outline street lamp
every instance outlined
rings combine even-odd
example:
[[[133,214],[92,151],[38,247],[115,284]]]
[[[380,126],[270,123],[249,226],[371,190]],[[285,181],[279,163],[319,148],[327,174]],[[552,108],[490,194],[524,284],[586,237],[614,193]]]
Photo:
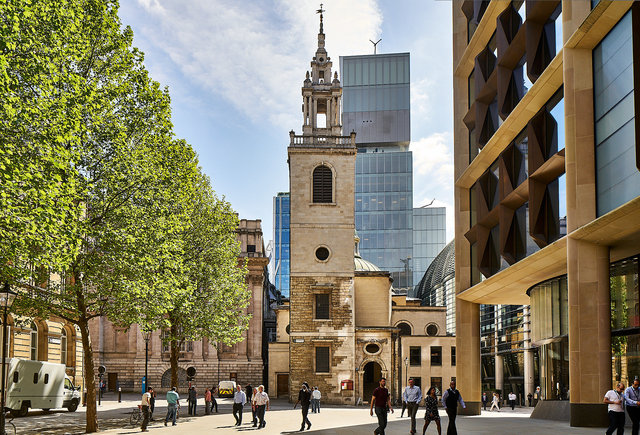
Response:
[[[143,393],[145,393],[148,389],[149,384],[148,377],[148,347],[149,341],[151,337],[151,331],[145,330],[144,329],[143,334],[142,333],[145,343],[145,375],[144,380],[145,378],[145,384]]]
[[[1,402],[0,407],[0,434],[5,434],[5,409],[6,383],[6,374],[5,367],[7,355],[6,356],[7,348],[7,318],[8,312],[17,294],[11,290],[9,283],[5,282],[4,288],[0,294],[0,305],[3,310],[2,335],[2,371],[1,378],[2,392],[0,402]]]
[[[407,381],[408,376],[408,372],[409,358],[407,357],[406,356],[404,360],[405,366],[405,387],[408,383],[408,379]]]

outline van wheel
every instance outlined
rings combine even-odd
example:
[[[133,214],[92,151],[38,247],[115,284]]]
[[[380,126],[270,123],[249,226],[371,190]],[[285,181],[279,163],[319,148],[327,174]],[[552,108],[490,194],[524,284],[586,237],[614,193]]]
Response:
[[[17,411],[14,411],[16,416],[21,417],[25,417],[28,413],[29,407],[26,402],[22,402],[21,408]]]
[[[43,408],[42,410],[45,412],[49,412],[50,410],[50,408]]]
[[[73,400],[71,403],[67,408],[69,412],[74,412],[77,410],[78,406],[78,402],[77,400]]]

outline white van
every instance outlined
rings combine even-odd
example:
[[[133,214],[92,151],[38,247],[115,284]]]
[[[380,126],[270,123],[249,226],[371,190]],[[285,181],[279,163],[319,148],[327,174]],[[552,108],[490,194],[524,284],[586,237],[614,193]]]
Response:
[[[7,390],[6,407],[11,410],[12,414],[19,416],[25,416],[30,408],[47,410],[58,408],[66,408],[71,412],[75,412],[80,402],[79,387],[75,388],[70,378],[65,375],[65,365],[39,361],[25,360],[14,358],[9,360],[7,376]]]

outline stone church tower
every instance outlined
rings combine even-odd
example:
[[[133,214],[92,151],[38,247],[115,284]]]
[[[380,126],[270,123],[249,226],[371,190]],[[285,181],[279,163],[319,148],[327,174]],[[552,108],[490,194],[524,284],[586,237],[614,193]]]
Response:
[[[354,403],[354,390],[342,387],[342,381],[355,379],[354,348],[355,344],[354,305],[354,198],[356,149],[354,132],[349,136],[342,136],[340,109],[342,89],[336,73],[332,76],[332,63],[325,46],[321,9],[317,51],[311,62],[311,73],[307,72],[302,89],[303,102],[302,106],[303,118],[302,135],[297,135],[291,130],[288,150],[291,206],[290,223],[290,386],[290,398],[295,401],[301,384],[305,381],[321,390],[325,403]]]

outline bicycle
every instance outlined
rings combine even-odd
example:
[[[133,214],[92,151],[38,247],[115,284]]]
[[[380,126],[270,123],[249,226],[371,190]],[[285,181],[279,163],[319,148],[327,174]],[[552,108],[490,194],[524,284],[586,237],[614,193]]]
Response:
[[[142,420],[143,416],[142,413],[142,409],[141,405],[138,405],[136,409],[135,407],[131,412],[129,418],[129,423],[134,426],[139,424]]]
[[[17,431],[16,427],[12,422],[14,418],[10,413],[10,417],[7,421],[7,418],[5,414],[5,435],[16,435]],[[6,411],[8,411],[8,408],[5,408]]]

